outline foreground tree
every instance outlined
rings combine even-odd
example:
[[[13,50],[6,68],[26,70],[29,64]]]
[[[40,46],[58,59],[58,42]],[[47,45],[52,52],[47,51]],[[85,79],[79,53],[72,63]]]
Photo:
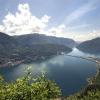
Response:
[[[55,82],[50,80],[46,78],[44,74],[40,75],[39,75],[36,77],[35,78],[30,76],[30,72],[28,72],[26,76],[18,79],[14,82],[10,83],[6,83],[0,75],[0,100],[49,100],[55,98],[57,98],[61,96],[61,92],[60,89]]]

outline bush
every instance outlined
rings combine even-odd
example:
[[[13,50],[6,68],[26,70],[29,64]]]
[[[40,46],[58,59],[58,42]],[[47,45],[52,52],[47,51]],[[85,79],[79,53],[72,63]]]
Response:
[[[61,96],[61,92],[59,87],[56,84],[56,83],[46,78],[44,74],[40,75],[38,75],[35,79],[34,77],[30,77],[30,75],[29,75],[30,73],[26,73],[28,74],[24,77],[18,79],[17,78],[15,82],[7,83],[5,82],[1,76],[0,77],[0,100],[49,100],[53,98],[57,98]]]

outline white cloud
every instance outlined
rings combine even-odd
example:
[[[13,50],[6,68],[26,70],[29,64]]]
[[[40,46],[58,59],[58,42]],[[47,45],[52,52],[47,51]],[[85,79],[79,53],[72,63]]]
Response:
[[[90,40],[94,38],[100,37],[100,30],[96,30],[92,29],[94,30],[86,32],[83,32],[79,33],[81,32],[77,33],[73,33],[75,40],[79,41],[83,41]]]
[[[4,24],[0,25],[0,31],[7,33],[10,35],[26,34],[30,33],[39,32],[37,33],[42,33],[47,26],[50,18],[50,16],[44,15],[43,17],[39,18],[35,16],[34,17],[30,11],[30,8],[28,4],[27,3],[25,4],[19,4],[18,7],[18,11],[14,14],[13,14],[9,12],[5,17],[3,21],[3,23]]]
[[[0,32],[3,32],[4,30],[4,28],[1,24],[0,26]]]
[[[85,4],[78,9],[77,9],[73,12],[67,16],[67,17],[62,24],[55,27],[49,28],[46,32],[45,30],[48,25],[50,17],[50,16],[45,15],[40,18],[37,17],[32,15],[31,11],[30,13],[30,8],[28,4],[27,3],[25,4],[19,4],[18,7],[18,11],[13,14],[10,12],[8,12],[8,13],[3,20],[2,26],[1,24],[0,27],[0,31],[6,33],[10,35],[16,35],[35,33],[35,32],[44,34],[49,35],[60,37],[70,38],[80,41],[86,40],[94,38],[98,36],[100,36],[100,30],[98,31],[88,32],[82,33],[76,32],[76,30],[89,27],[90,26],[92,25],[90,24],[84,23],[80,25],[78,25],[70,26],[69,24],[73,22],[77,19],[81,17],[87,13],[88,12],[94,9],[95,9],[95,4],[96,4],[98,0],[93,1],[93,0],[92,1],[88,0],[90,1],[86,4]]]
[[[51,35],[61,37],[71,38],[78,41],[82,41],[94,38],[100,36],[100,31],[95,31],[95,34],[94,32],[90,32],[88,29],[87,33],[85,30],[85,32],[81,31],[81,33],[79,30],[90,28],[92,25],[92,24],[85,23],[78,25],[70,26],[71,23],[82,17],[88,13],[89,12],[94,10],[98,7],[97,5],[99,1],[100,0],[88,0],[88,2],[87,2],[77,9],[76,9],[68,15],[62,23],[62,24],[55,27],[53,27],[50,29],[49,29],[48,33],[49,31],[49,35]],[[64,27],[59,27],[62,26]],[[93,30],[95,29],[90,29]]]
[[[63,24],[56,27],[53,27],[48,30],[49,35],[58,36],[59,36],[64,33],[65,27],[65,25]]]
[[[71,38],[77,41],[83,41],[91,39],[98,37],[100,37],[100,30],[95,30],[86,32],[82,31],[84,32],[80,31],[82,32],[76,31],[78,32],[72,31],[69,32],[69,30],[73,29],[74,30],[75,29],[82,28],[86,27],[84,28],[88,27],[88,24],[78,25],[74,27],[75,26],[71,27],[67,27],[69,28],[65,27],[64,23],[63,25],[55,26],[57,27],[52,27],[52,28],[48,30],[48,34],[54,36],[60,37]]]

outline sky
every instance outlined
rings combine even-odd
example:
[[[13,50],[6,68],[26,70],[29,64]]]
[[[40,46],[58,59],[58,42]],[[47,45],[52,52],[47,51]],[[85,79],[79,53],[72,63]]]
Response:
[[[60,37],[71,38],[77,41],[84,41],[98,37],[100,37],[100,0],[0,0],[0,31],[5,33],[9,35],[18,35],[35,33],[44,34],[52,36]]]

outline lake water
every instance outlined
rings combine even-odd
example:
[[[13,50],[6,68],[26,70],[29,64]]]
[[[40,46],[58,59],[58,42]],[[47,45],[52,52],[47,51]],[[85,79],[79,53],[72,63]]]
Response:
[[[28,68],[26,67],[31,66],[32,68],[32,73],[33,75],[41,72],[41,70],[46,70],[47,76],[50,79],[55,80],[55,81],[61,89],[62,90],[62,94],[65,95],[72,94],[78,91],[82,88],[87,85],[87,81],[86,80],[87,78],[92,76],[95,75],[96,71],[96,67],[95,63],[88,61],[84,59],[81,59],[67,56],[67,54],[63,54],[65,55],[59,55],[42,62],[34,62],[30,64],[22,64],[18,66],[12,67],[8,68],[10,67],[0,68],[0,72],[4,77],[6,81],[13,81],[17,78],[24,75],[25,68]],[[82,52],[75,48],[71,53],[68,53],[72,55],[85,56],[94,56],[92,55],[86,54]]]

